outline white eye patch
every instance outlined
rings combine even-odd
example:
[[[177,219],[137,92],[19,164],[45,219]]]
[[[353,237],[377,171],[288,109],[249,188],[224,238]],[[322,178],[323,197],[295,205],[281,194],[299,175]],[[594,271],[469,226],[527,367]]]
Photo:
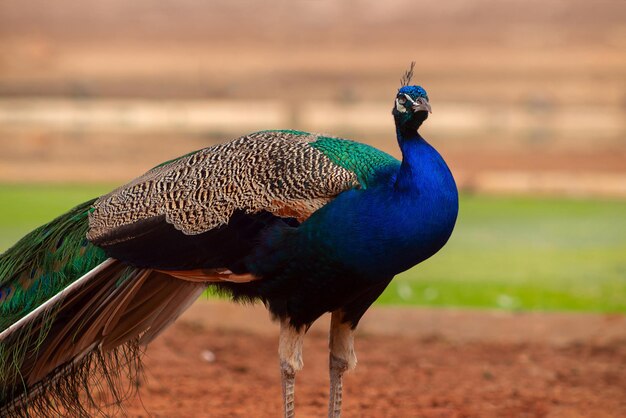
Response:
[[[396,101],[396,108],[399,112],[404,113],[408,112],[405,106],[405,105],[408,101],[412,106],[416,106],[417,104],[408,94],[404,93],[402,94],[406,97],[402,98],[403,97],[397,97],[395,103]]]
[[[417,104],[410,96],[405,93],[404,92],[404,96],[406,97],[406,100],[410,102],[413,106],[417,105]]]
[[[400,98],[399,100],[397,97],[395,101],[396,105],[396,110],[401,113],[406,113],[407,111],[403,103],[407,102],[403,100],[401,104]]]

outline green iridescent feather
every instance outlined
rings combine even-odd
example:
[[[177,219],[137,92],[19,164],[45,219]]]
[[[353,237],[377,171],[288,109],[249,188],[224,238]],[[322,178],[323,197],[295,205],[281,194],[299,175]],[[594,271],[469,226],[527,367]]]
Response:
[[[93,202],[93,199],[80,205],[50,222],[32,231],[0,256],[0,332],[36,308],[87,272],[105,260],[106,256],[102,250],[89,243],[85,237],[88,227],[88,213]]]
[[[321,151],[336,164],[356,174],[358,181],[364,189],[370,186],[387,175],[398,170],[400,162],[390,155],[368,145],[348,140],[337,138],[320,136],[311,146]]]

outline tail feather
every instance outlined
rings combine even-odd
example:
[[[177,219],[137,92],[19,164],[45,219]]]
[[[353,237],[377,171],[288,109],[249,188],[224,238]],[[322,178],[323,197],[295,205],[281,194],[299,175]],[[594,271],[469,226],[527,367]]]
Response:
[[[173,322],[206,288],[205,284],[179,280],[151,270],[130,268],[115,260],[109,260],[94,273],[89,273],[67,292],[53,299],[46,309],[37,310],[18,327],[9,329],[0,335],[0,345],[15,353],[3,372],[3,384],[4,405],[0,407],[0,416],[11,415],[13,411],[31,410],[34,405],[42,405],[40,396],[54,399],[56,405],[64,405],[65,411],[80,411],[84,413],[104,410],[102,404],[93,401],[100,397],[91,392],[93,387],[104,386],[108,393],[107,399],[114,404],[119,404],[130,392],[119,388],[129,386],[121,377],[130,376],[134,379],[141,373],[140,349]],[[37,416],[57,415],[58,410],[47,407],[35,410]],[[45,389],[58,386],[61,380],[65,389],[58,394]],[[98,364],[93,370],[86,370],[86,364]],[[88,380],[91,387],[81,386]],[[120,277],[126,277],[120,284]]]
[[[86,231],[88,203],[35,231],[18,243],[24,259],[19,259],[16,252],[11,250],[0,256],[0,287],[10,290],[0,296],[0,312],[12,312],[11,322],[2,320],[0,331],[0,416],[45,416],[106,414],[109,407],[119,407],[121,401],[135,391],[140,376],[142,347],[153,339],[177,318],[206,288],[206,283],[181,280],[162,272],[128,266],[117,260],[104,258],[95,247],[78,239]],[[19,307],[14,298],[22,300],[30,298],[34,300]],[[56,260],[50,250],[61,242]],[[37,264],[45,261],[44,268],[34,268]],[[25,271],[29,271],[28,281],[23,279]],[[74,242],[74,254],[69,245],[69,241]]]
[[[88,215],[94,199],[79,205],[65,214],[31,232],[0,256],[0,332],[10,326],[57,294],[77,279],[107,259],[104,251],[90,243],[86,238],[88,226]]]

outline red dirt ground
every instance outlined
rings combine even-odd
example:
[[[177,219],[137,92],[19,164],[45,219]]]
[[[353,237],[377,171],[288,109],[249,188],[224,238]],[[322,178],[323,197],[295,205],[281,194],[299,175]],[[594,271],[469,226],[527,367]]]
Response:
[[[375,308],[366,313],[355,342],[360,365],[345,378],[344,417],[499,417],[626,417],[626,317],[617,315],[547,314],[518,314],[497,312]],[[126,412],[132,417],[280,417],[281,400],[277,353],[277,327],[260,308],[244,307],[214,302],[199,302],[149,347],[146,354],[146,382],[140,390],[141,397],[129,403]],[[324,318],[310,330],[305,342],[304,352],[305,368],[297,377],[296,402],[299,417],[326,416],[327,389],[327,344],[325,330],[329,322]],[[207,351],[214,355],[214,361],[206,361]]]

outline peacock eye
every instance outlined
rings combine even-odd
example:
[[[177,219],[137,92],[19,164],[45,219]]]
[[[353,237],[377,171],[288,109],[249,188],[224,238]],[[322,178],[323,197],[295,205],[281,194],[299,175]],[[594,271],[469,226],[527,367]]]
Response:
[[[397,100],[400,105],[404,105],[406,102],[406,98],[404,97],[398,97]]]

